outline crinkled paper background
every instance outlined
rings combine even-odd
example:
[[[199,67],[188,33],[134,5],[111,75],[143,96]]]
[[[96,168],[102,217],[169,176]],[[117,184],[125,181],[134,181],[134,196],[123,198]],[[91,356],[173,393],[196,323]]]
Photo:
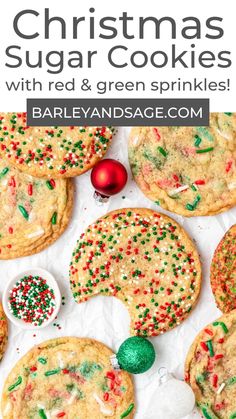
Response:
[[[66,303],[61,309],[56,322],[61,328],[52,325],[41,331],[24,331],[10,324],[9,343],[6,354],[0,366],[0,391],[2,391],[4,380],[12,367],[33,345],[50,338],[65,336],[91,337],[105,343],[115,351],[119,346],[129,335],[129,315],[122,303],[113,297],[97,297],[85,303],[79,305],[74,302],[69,286],[68,275],[69,265],[72,251],[81,232],[95,219],[109,211],[124,207],[146,207],[165,212],[154,203],[145,198],[131,178],[127,155],[128,128],[119,128],[112,145],[107,156],[118,159],[125,164],[129,172],[129,180],[125,189],[117,196],[110,198],[108,203],[98,206],[93,199],[93,188],[90,181],[90,172],[75,179],[76,185],[75,205],[72,220],[64,235],[55,243],[43,252],[32,256],[10,261],[0,261],[0,298],[7,280],[19,272],[32,267],[41,267],[50,271],[57,279]],[[218,216],[206,217],[196,217],[189,219],[173,214],[169,214],[184,227],[196,243],[200,254],[203,267],[203,281],[201,294],[198,304],[188,319],[178,327],[163,335],[152,339],[156,349],[157,355],[157,362],[150,371],[135,378],[136,395],[137,403],[136,419],[166,419],[157,414],[153,417],[152,406],[157,413],[157,409],[152,402],[154,394],[157,390],[157,371],[159,367],[165,366],[179,378],[183,379],[183,370],[185,357],[189,347],[197,333],[207,324],[215,319],[220,315],[220,311],[216,308],[209,282],[209,269],[212,256],[215,248],[220,239],[230,226],[236,222],[236,208]],[[196,419],[200,417],[196,412],[188,416],[188,419]]]

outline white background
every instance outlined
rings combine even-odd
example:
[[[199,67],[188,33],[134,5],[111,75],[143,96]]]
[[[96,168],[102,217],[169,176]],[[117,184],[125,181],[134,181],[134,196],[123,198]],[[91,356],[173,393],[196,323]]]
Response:
[[[34,77],[44,80],[67,80],[74,76],[79,80],[87,77],[94,82],[99,79],[112,80],[138,80],[169,79],[179,77],[206,77],[216,80],[231,77],[231,92],[210,94],[212,111],[234,111],[235,82],[233,78],[234,66],[227,70],[199,70],[159,70],[149,67],[144,70],[127,69],[120,71],[104,65],[102,58],[92,70],[80,69],[50,77],[44,70],[9,70],[4,67],[4,52],[7,45],[19,44],[28,49],[43,49],[47,51],[54,49],[75,50],[102,49],[101,58],[114,44],[123,43],[133,50],[142,48],[148,51],[168,48],[170,41],[169,36],[163,36],[161,41],[148,40],[144,41],[125,41],[118,39],[111,41],[89,41],[82,37],[77,41],[72,41],[70,34],[67,41],[58,42],[54,34],[52,41],[44,41],[42,37],[33,41],[22,41],[13,33],[12,20],[15,14],[24,8],[33,8],[40,12],[45,7],[50,7],[51,12],[69,19],[73,16],[85,16],[90,6],[94,6],[97,12],[96,16],[117,15],[126,10],[129,14],[137,16],[153,15],[157,17],[172,15],[179,23],[184,16],[197,16],[203,20],[210,16],[223,16],[225,35],[222,40],[214,41],[203,39],[197,42],[199,50],[210,49],[231,49],[234,57],[235,27],[234,2],[229,0],[225,2],[214,0],[192,2],[188,0],[159,2],[150,0],[146,2],[129,2],[122,0],[115,2],[104,0],[97,2],[85,1],[81,2],[75,1],[60,2],[44,0],[37,2],[23,0],[19,3],[5,2],[2,6],[0,32],[1,36],[0,51],[0,111],[25,111],[25,97],[49,96],[47,92],[39,93],[7,93],[3,81],[21,77],[30,78]],[[123,305],[116,299],[98,297],[84,304],[78,305],[73,301],[68,284],[68,269],[72,250],[79,235],[87,226],[99,216],[110,210],[122,207],[144,206],[157,209],[154,203],[146,199],[129,177],[129,181],[125,190],[102,207],[96,206],[93,200],[93,192],[88,173],[76,179],[76,203],[71,224],[63,236],[52,246],[38,255],[11,261],[0,261],[1,274],[0,289],[1,294],[7,281],[17,273],[31,267],[39,266],[52,272],[58,279],[62,293],[66,296],[66,304],[61,310],[58,321],[62,327],[60,331],[52,326],[35,334],[31,332],[23,332],[11,325],[10,331],[8,351],[0,367],[0,391],[6,376],[16,361],[35,344],[49,338],[68,335],[85,336],[94,337],[116,350],[124,339],[129,336],[129,316]],[[220,312],[216,308],[209,284],[209,269],[211,257],[218,242],[226,230],[236,222],[236,211],[233,209],[222,215],[189,219],[178,216],[172,216],[184,226],[197,243],[203,265],[203,285],[200,299],[196,308],[189,318],[181,326],[162,336],[152,339],[157,351],[157,362],[152,370],[136,378],[137,414],[135,419],[154,419],[150,414],[152,407],[157,411],[151,398],[156,389],[156,370],[161,366],[165,366],[182,379],[184,360],[188,349],[197,332],[205,325],[219,316]],[[109,156],[120,159],[128,167],[126,146],[129,129],[120,129],[109,152]],[[50,97],[80,97],[81,93],[55,93]],[[177,39],[178,47],[183,50],[190,42]],[[131,97],[126,93],[113,93],[109,97]],[[35,27],[35,21],[27,22],[28,31]],[[38,31],[43,30],[43,21],[39,19]],[[191,414],[189,418],[196,418],[199,414]],[[157,412],[155,419],[163,419]]]
[[[143,80],[147,83],[153,80],[175,80],[179,77],[192,80],[195,76],[199,79],[206,77],[211,80],[219,81],[231,78],[231,92],[191,93],[166,93],[166,97],[211,97],[211,111],[235,111],[235,68],[234,64],[235,52],[235,17],[233,12],[235,4],[233,0],[225,2],[214,0],[192,2],[188,0],[168,0],[162,1],[148,0],[148,2],[119,0],[115,3],[107,0],[91,1],[86,0],[78,2],[74,0],[60,1],[41,0],[40,2],[32,2],[32,0],[23,0],[19,2],[4,2],[1,8],[0,43],[0,111],[25,110],[25,97],[48,97],[47,88],[42,92],[8,93],[5,84],[5,80],[31,79],[34,77],[43,81],[54,80],[66,81],[75,76],[79,86],[82,78],[89,78],[93,85],[99,80],[111,80],[136,81]],[[110,48],[118,44],[126,45],[130,52],[142,49],[148,53],[158,50],[169,50],[171,43],[176,43],[179,51],[189,49],[192,42],[196,43],[196,51],[210,50],[215,53],[221,50],[232,50],[233,65],[227,69],[221,69],[217,67],[212,69],[204,69],[198,65],[196,69],[185,69],[179,65],[173,70],[168,67],[157,69],[149,65],[143,69],[136,69],[130,66],[123,69],[116,69],[107,64],[107,53]],[[171,41],[168,23],[161,27],[161,39],[155,41],[151,25],[145,40],[125,40],[121,36],[111,40],[103,40],[99,38],[89,41],[88,25],[81,23],[81,36],[76,40],[72,40],[72,17],[90,16],[89,8],[93,6],[97,12],[93,14],[97,20],[105,16],[112,16],[119,17],[123,11],[136,18],[140,16],[153,16],[159,18],[166,16],[171,16],[177,21],[177,40]],[[44,54],[52,50],[79,50],[83,52],[90,50],[98,50],[99,54],[95,61],[92,69],[87,70],[86,66],[82,69],[68,69],[58,75],[48,75],[45,65],[43,69],[30,69],[24,66],[18,69],[10,69],[5,66],[5,48],[10,45],[21,45],[23,50],[31,50],[34,56],[30,59],[37,59],[37,50],[43,50]],[[12,22],[15,15],[20,11],[27,8],[34,9],[40,13],[39,17],[24,18],[20,27],[30,34],[36,31],[40,32],[40,37],[33,40],[23,40],[14,33]],[[51,27],[51,40],[44,40],[43,9],[50,6],[50,16],[59,15],[67,21],[67,40],[58,39],[60,32],[60,25],[54,22]],[[195,16],[202,20],[202,40],[185,40],[181,37],[182,19],[188,16]],[[210,40],[205,37],[205,22],[207,18],[213,16],[219,16],[223,18],[224,37],[218,40]],[[146,93],[113,92],[108,93],[106,97],[158,97],[158,92]],[[51,97],[96,97],[96,92],[91,93],[77,92],[56,92],[50,93]],[[137,19],[130,27],[130,32],[137,32]],[[121,29],[118,22],[117,27]]]
[[[58,281],[62,292],[66,297],[66,304],[60,312],[58,322],[63,327],[60,331],[52,325],[36,334],[35,338],[33,331],[24,332],[11,325],[8,350],[0,366],[0,393],[3,382],[9,371],[18,359],[35,344],[47,339],[60,336],[86,336],[97,339],[111,347],[113,350],[117,350],[119,346],[129,335],[129,318],[127,310],[120,301],[112,297],[96,297],[85,303],[79,305],[74,302],[69,286],[68,274],[72,251],[81,232],[92,222],[101,215],[111,210],[123,207],[147,207],[164,212],[161,208],[145,198],[132,180],[129,172],[129,180],[125,189],[118,195],[110,199],[108,203],[100,207],[96,205],[93,199],[93,190],[90,180],[89,172],[76,179],[76,203],[71,223],[62,237],[53,245],[39,254],[11,261],[0,261],[1,280],[0,285],[0,295],[3,290],[6,282],[19,272],[37,266],[47,269],[54,274]],[[218,216],[186,218],[171,214],[188,232],[195,241],[199,250],[203,267],[203,275],[202,290],[198,304],[187,320],[178,327],[163,335],[152,339],[157,353],[157,361],[155,365],[150,371],[135,378],[136,387],[137,409],[136,419],[167,419],[158,413],[158,407],[153,402],[152,396],[157,392],[157,369],[164,365],[179,378],[183,378],[184,361],[189,347],[196,335],[205,325],[219,317],[220,313],[216,307],[209,283],[209,268],[213,252],[222,236],[232,224],[236,223],[236,208]],[[108,156],[122,161],[129,170],[126,146],[129,129],[120,128],[109,151]],[[199,418],[198,414],[191,414],[188,419]],[[152,407],[156,415],[151,415]]]

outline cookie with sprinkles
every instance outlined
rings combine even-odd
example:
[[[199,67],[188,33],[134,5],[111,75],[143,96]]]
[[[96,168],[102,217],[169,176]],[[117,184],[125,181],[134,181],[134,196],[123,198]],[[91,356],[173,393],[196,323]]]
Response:
[[[210,127],[140,127],[132,129],[129,140],[129,161],[134,178],[140,188],[146,196],[168,210],[188,217],[195,216],[211,215],[226,211],[236,204],[236,113],[212,113],[210,117]]]
[[[140,208],[114,210],[92,224],[81,236],[74,251],[70,268],[70,282],[74,298],[79,304],[98,294],[106,296],[114,296],[120,299],[128,309],[131,319],[131,334],[142,336],[155,336],[165,332],[180,324],[189,314],[196,303],[199,294],[201,282],[201,267],[198,254],[193,243],[183,229],[172,219],[164,215],[148,209]]]
[[[217,305],[222,312],[227,313],[232,310],[236,309],[236,225],[233,225],[226,233],[220,242],[216,249],[212,260],[211,267],[211,285],[212,289]]]
[[[235,351],[236,331],[236,312],[235,310],[230,313],[223,316],[204,328],[195,339],[188,353],[185,366],[186,380],[191,386],[195,394],[197,405],[203,416],[207,419],[232,419],[236,418],[236,355]]]
[[[72,179],[46,179],[38,178],[28,175],[9,165],[9,163],[0,159],[0,199],[1,203],[0,210],[0,259],[10,259],[33,254],[42,250],[51,244],[63,233],[69,222],[73,204],[73,195],[74,191]]]
[[[100,419],[109,417],[115,419],[132,419],[134,415],[134,392],[132,380],[129,374],[123,371],[114,371],[111,367],[110,358],[112,351],[98,341],[82,338],[65,337],[47,341],[31,349],[15,366],[10,373],[4,385],[2,400],[2,419],[49,418],[78,418],[82,419],[94,417]]]
[[[4,354],[8,338],[8,329],[7,320],[5,314],[3,310],[2,304],[0,302],[0,362]]]
[[[41,127],[31,127],[27,126],[26,113],[0,113],[0,154],[5,160],[14,165],[24,172],[37,177],[72,177],[77,176],[85,172],[95,165],[105,154],[112,140],[113,128],[109,127]]]

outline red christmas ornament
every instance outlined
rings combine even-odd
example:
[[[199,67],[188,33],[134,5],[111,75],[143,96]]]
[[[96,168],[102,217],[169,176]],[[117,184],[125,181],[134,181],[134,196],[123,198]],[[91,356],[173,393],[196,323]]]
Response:
[[[123,189],[127,181],[128,175],[125,167],[119,162],[113,159],[104,159],[99,162],[93,169],[91,173],[91,181],[96,191],[100,196],[104,198],[109,197],[118,193]]]

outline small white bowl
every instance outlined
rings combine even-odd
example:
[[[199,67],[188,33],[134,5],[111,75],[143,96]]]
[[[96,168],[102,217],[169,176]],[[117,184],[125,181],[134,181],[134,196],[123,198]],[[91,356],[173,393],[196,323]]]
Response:
[[[58,313],[60,308],[61,302],[61,294],[57,282],[51,273],[43,269],[39,268],[33,268],[20,273],[11,279],[7,284],[3,293],[3,302],[2,300],[4,310],[9,320],[17,326],[23,329],[28,330],[38,330],[46,327],[54,320]],[[55,308],[53,313],[48,320],[44,321],[40,326],[35,326],[29,323],[27,323],[23,320],[19,319],[12,314],[8,306],[9,297],[11,289],[15,286],[16,282],[23,278],[24,276],[28,276],[30,275],[35,276],[39,276],[46,280],[49,287],[53,289],[55,297]]]

